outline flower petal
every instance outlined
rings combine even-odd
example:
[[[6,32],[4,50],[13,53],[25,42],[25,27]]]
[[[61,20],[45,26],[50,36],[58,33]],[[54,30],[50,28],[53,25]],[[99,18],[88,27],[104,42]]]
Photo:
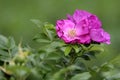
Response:
[[[96,15],[91,15],[89,18],[88,16],[89,28],[93,29],[96,29],[101,28],[102,25],[101,22]]]
[[[63,31],[66,31],[70,28],[74,28],[75,24],[71,21],[69,20],[58,20],[57,22],[56,29],[58,30],[59,29]]]
[[[77,23],[75,27],[77,34],[77,35],[81,36],[79,35],[84,35],[89,33],[89,29],[88,24],[86,20],[84,20],[80,21],[78,24]]]
[[[91,40],[89,35],[83,35],[79,37],[79,41],[78,41],[81,45],[81,43],[84,44],[88,44],[92,41]]]
[[[88,12],[84,10],[76,10],[73,15],[73,19],[74,19],[76,23],[78,23],[82,20],[87,18],[87,17],[91,16],[91,13]]]
[[[102,29],[91,29],[90,33],[91,39],[94,41],[102,43],[101,42],[103,43],[110,44],[110,35]]]

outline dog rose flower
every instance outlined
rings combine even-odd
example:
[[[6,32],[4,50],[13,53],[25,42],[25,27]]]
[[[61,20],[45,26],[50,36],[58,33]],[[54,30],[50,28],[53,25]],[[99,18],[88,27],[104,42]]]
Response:
[[[101,25],[102,27],[102,25],[100,21],[97,16],[88,12],[84,10],[76,10],[73,15],[74,16],[69,15],[68,13],[67,18],[68,19],[58,20],[57,19],[56,28],[57,34],[59,37],[60,38],[66,42],[64,43],[70,43],[74,44],[72,43],[84,44],[88,44],[92,42],[92,41],[100,43],[103,43],[110,44],[110,35],[102,29]]]

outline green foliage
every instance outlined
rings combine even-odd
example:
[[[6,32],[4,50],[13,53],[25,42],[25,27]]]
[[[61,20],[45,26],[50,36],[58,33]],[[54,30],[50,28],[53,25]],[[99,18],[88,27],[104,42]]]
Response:
[[[96,59],[96,55],[103,52],[104,50],[102,47],[102,45],[94,43],[90,44],[84,44],[86,45],[80,44],[66,44],[57,37],[54,25],[47,23],[40,24],[43,23],[38,20],[32,20],[38,27],[39,30],[40,28],[40,33],[37,34],[33,39],[33,41],[36,41],[40,46],[36,49],[32,48],[28,46],[22,46],[22,42],[17,45],[12,37],[7,37],[0,35],[0,80],[119,80],[120,78],[119,69],[120,71],[120,65],[119,60],[120,62],[120,56],[118,56],[114,58],[109,61],[104,62],[102,65],[98,66],[95,65],[91,66],[85,64],[88,64],[84,61],[89,61],[95,59]]]
[[[71,46],[67,46],[65,49],[65,54],[64,52],[65,56],[68,56],[72,49],[72,47]]]
[[[83,72],[83,73],[75,75],[75,76],[70,79],[72,80],[86,80],[90,79],[91,76],[89,72]]]
[[[5,37],[1,35],[0,36],[0,60],[5,62],[9,62],[9,59],[10,61],[13,57],[15,53],[16,55],[16,46],[14,41],[12,37],[9,37],[8,39]]]

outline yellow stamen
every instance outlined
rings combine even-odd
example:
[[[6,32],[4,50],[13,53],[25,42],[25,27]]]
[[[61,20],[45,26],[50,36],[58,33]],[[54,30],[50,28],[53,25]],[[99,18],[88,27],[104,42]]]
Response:
[[[68,31],[68,36],[72,38],[76,36],[76,30],[74,29],[72,29]]]

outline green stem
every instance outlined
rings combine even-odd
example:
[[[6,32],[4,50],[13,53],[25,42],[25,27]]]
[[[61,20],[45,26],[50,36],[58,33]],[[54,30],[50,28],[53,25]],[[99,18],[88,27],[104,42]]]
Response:
[[[70,60],[67,66],[67,67],[73,65],[74,64],[76,59],[77,59],[77,56],[75,52],[72,52],[70,56]],[[72,71],[67,71],[65,74],[65,80],[69,80],[70,76],[69,76],[71,72]]]
[[[70,60],[67,66],[67,67],[72,65],[76,63],[75,62],[77,58],[82,56],[85,52],[86,51],[92,48],[94,46],[89,46],[91,47],[87,48],[83,45],[78,46],[81,47],[81,51],[77,53],[76,54],[74,50],[70,52],[72,53],[68,54],[70,55]],[[71,72],[70,70],[66,72],[65,75],[65,80],[69,80]],[[79,53],[81,54],[78,54]]]
[[[74,64],[74,63],[77,58],[77,56],[75,54],[71,59],[68,65],[69,66],[73,64]]]

